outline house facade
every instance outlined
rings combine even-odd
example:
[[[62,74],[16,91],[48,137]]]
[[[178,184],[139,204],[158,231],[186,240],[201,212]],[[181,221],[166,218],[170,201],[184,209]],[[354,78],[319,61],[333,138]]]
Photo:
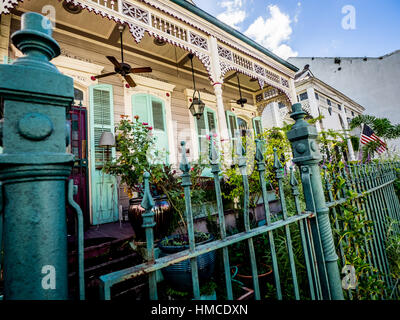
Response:
[[[175,164],[179,163],[180,141],[186,140],[189,151],[188,156],[191,161],[201,156],[201,141],[211,133],[217,136],[223,148],[230,148],[235,137],[235,130],[244,129],[257,133],[261,131],[261,116],[268,103],[277,103],[288,113],[291,105],[297,101],[296,89],[294,80],[297,68],[195,6],[191,1],[175,0],[38,0],[32,1],[6,0],[1,8],[0,54],[3,63],[10,63],[22,54],[11,43],[10,36],[20,28],[22,13],[32,11],[47,15],[54,23],[53,36],[61,47],[62,54],[51,62],[61,71],[74,79],[75,101],[68,115],[71,126],[71,152],[76,156],[72,177],[80,190],[77,201],[83,209],[86,222],[94,226],[119,220],[121,210],[128,206],[128,198],[119,184],[117,178],[103,173],[101,169],[107,156],[115,155],[115,148],[107,149],[98,146],[102,132],[108,131],[113,133],[122,115],[132,119],[136,115],[153,127],[157,140],[157,148],[167,151],[167,163]],[[132,67],[151,67],[152,73],[130,74],[135,86],[129,85],[121,75],[94,78],[114,71],[114,67],[107,56],[121,60],[121,31],[123,42],[124,61]],[[193,97],[193,86],[190,53],[194,55],[193,66],[196,86],[205,105],[205,111],[200,119],[193,117],[189,110]],[[240,94],[248,101],[242,105],[237,104]],[[267,97],[272,90],[275,95]],[[266,99],[258,101],[260,95]]]

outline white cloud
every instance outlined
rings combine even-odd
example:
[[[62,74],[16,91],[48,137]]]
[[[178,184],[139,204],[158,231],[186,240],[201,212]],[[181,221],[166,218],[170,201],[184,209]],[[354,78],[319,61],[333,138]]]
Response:
[[[269,5],[267,8],[269,12],[269,17],[265,17],[259,16],[248,28],[244,33],[251,38],[284,59],[297,56],[298,52],[294,51],[286,42],[289,40],[292,32],[290,16],[280,11],[278,5]]]
[[[219,6],[225,9],[225,11],[217,15],[217,18],[223,22],[236,29],[240,29],[238,25],[244,21],[246,17],[246,11],[242,9],[244,5],[244,1],[240,0],[227,0],[220,3],[219,2]]]

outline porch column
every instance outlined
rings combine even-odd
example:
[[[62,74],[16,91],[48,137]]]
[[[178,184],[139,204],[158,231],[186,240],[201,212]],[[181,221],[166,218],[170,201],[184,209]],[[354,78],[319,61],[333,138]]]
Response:
[[[213,77],[215,81],[213,84],[215,96],[216,96],[217,111],[220,134],[221,147],[224,154],[224,160],[225,164],[230,164],[231,158],[229,134],[223,101],[222,92],[222,77],[218,52],[218,48],[217,41],[215,37],[210,37],[210,46],[212,70]]]

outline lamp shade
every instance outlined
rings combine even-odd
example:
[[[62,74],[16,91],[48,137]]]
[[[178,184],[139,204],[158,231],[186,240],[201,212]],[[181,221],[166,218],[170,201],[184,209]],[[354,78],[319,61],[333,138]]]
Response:
[[[100,138],[99,142],[99,146],[102,147],[107,147],[114,146],[115,144],[115,139],[113,133],[105,131],[106,132],[103,132]]]

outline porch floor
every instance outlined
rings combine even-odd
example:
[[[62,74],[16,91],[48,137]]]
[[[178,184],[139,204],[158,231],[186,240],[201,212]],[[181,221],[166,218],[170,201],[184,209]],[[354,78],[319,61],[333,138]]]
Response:
[[[90,226],[88,230],[84,234],[84,238],[85,240],[97,238],[109,238],[107,237],[118,239],[122,239],[134,236],[134,232],[129,221],[122,221],[120,222],[116,222],[99,225]]]

